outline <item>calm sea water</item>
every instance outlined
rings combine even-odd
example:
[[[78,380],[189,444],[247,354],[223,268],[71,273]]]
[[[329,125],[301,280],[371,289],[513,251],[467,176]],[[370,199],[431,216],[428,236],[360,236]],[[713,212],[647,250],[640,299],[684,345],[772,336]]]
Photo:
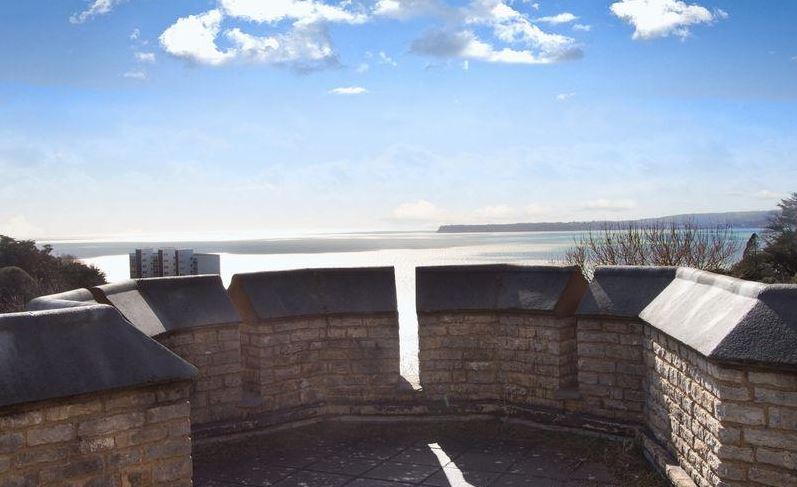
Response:
[[[313,235],[298,237],[229,241],[139,242],[50,242],[57,253],[73,255],[100,268],[111,282],[129,278],[128,253],[134,248],[167,246],[193,248],[197,252],[219,253],[221,257],[221,277],[227,286],[233,274],[245,272],[310,268],[391,266],[395,268],[401,332],[402,370],[410,380],[417,372],[417,320],[415,312],[415,267],[435,265],[506,263],[519,264],[546,264],[558,260],[579,236],[579,232],[478,233],[462,234],[440,234],[432,232],[398,232],[394,233],[358,233]],[[733,235],[743,244],[756,229],[736,229]]]

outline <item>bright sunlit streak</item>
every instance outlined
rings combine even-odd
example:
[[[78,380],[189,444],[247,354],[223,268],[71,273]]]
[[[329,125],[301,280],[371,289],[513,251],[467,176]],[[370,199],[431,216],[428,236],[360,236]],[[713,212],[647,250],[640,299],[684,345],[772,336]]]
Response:
[[[429,443],[428,446],[437,459],[441,466],[449,484],[452,487],[476,487],[467,481],[461,471],[440,446],[438,443]]]

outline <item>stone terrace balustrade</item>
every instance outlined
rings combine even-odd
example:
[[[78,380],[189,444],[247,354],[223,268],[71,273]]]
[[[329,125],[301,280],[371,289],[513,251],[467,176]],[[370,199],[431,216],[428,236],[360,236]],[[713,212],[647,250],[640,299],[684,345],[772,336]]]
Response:
[[[421,391],[414,391],[400,376],[399,330],[393,269],[333,269],[239,274],[226,292],[217,276],[144,279],[35,299],[28,307],[41,311],[0,316],[0,486],[93,482],[105,485],[187,485],[190,481],[190,438],[217,441],[227,434],[343,417],[350,420],[441,419],[494,416],[515,424],[532,422],[635,437],[653,464],[676,486],[797,486],[797,286],[756,284],[685,268],[599,267],[589,285],[573,267],[457,266],[417,269]]]
[[[393,407],[408,396],[410,388],[399,375],[399,331],[394,271],[390,268],[369,269],[321,269],[234,275],[229,292],[244,319],[242,335],[244,362],[243,380],[249,415],[269,424],[284,415],[294,419],[305,419],[320,415],[378,412],[381,405]]]
[[[574,267],[490,266],[435,267],[418,268],[416,277],[420,359],[420,380],[427,399],[444,402],[448,408],[471,408],[481,402],[483,409],[490,410],[508,405],[545,407],[563,409],[566,396],[576,388],[576,323],[574,312],[587,286],[580,272]]]

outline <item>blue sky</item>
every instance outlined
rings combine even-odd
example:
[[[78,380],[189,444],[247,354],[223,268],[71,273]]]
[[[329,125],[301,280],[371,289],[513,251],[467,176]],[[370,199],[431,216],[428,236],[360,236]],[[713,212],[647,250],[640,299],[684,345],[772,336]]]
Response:
[[[0,40],[0,233],[23,237],[170,235],[247,235],[346,230],[433,228],[442,223],[617,219],[701,211],[772,209],[780,197],[797,187],[797,1],[641,0],[604,1],[398,0],[362,1],[258,0],[61,0],[7,3]]]

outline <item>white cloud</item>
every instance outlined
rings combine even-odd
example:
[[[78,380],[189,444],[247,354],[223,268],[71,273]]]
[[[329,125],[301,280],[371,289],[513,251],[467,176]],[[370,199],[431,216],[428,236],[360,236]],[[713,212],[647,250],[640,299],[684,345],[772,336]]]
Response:
[[[406,19],[420,16],[445,14],[451,9],[439,0],[378,0],[373,9],[373,15],[397,19]]]
[[[551,213],[551,209],[545,205],[535,204],[528,204],[524,209],[524,215],[531,217],[538,217],[548,215]]]
[[[511,220],[517,218],[518,212],[513,208],[507,205],[492,205],[473,210],[473,219],[480,221],[502,221]]]
[[[415,202],[404,203],[395,208],[392,215],[394,219],[406,221],[425,222],[440,222],[445,220],[450,217],[450,213],[446,210],[438,207],[429,201],[423,200],[419,200]]]
[[[340,87],[332,89],[327,93],[338,95],[356,95],[368,93],[368,91],[366,88],[358,86],[353,86],[349,87]]]
[[[621,211],[632,209],[636,207],[636,201],[629,199],[598,199],[594,200],[588,201],[583,204],[582,209],[587,210]]]
[[[438,57],[456,57],[473,60],[478,60],[493,63],[518,64],[547,64],[555,61],[549,58],[541,57],[529,50],[517,50],[510,48],[495,49],[492,45],[479,39],[473,32],[467,30],[458,32],[440,31],[429,31],[422,37],[414,41],[411,47],[411,51],[418,54],[428,55]]]
[[[717,9],[713,13],[703,6],[696,4],[689,5],[681,0],[623,0],[613,3],[609,8],[614,15],[632,25],[635,29],[632,38],[645,40],[672,35],[683,38],[689,37],[689,26],[700,24],[709,24],[719,19],[727,18],[728,14],[724,10]]]
[[[160,37],[160,42],[165,51],[177,57],[201,64],[220,65],[235,57],[236,53],[230,50],[222,51],[217,46],[215,41],[220,31],[220,26],[223,16],[220,10],[215,9],[198,15],[192,15],[179,19],[171,26],[164,31]]]
[[[792,57],[791,56],[791,60],[795,62],[797,62],[797,55],[796,55]]]
[[[135,52],[134,55],[137,61],[143,63],[154,63],[156,59],[155,53],[149,52]]]
[[[294,28],[284,33],[273,36],[254,36],[243,32],[237,28],[227,31],[225,35],[235,46],[234,52],[239,56],[251,62],[288,65],[299,71],[310,71],[337,64],[337,58],[326,30],[322,25],[301,25]]]
[[[461,67],[464,71],[468,71],[470,66],[468,59],[461,62]]]
[[[574,92],[566,92],[568,93],[563,93],[557,94],[555,98],[556,98],[557,101],[565,101],[575,96],[577,94]]]
[[[146,72],[142,70],[130,70],[132,71],[125,72],[122,76],[129,79],[133,79],[141,81],[147,80],[148,76]]]
[[[753,196],[758,199],[767,200],[781,200],[784,196],[783,194],[764,189],[755,193]]]
[[[395,67],[399,64],[388,55],[383,51],[380,51],[379,54],[380,63],[383,64],[389,65]]]
[[[580,18],[569,12],[565,12],[552,16],[539,17],[535,20],[538,22],[547,23],[556,25],[561,24],[572,22]]]
[[[139,39],[140,37],[140,29],[136,28],[135,27],[131,33],[130,32],[129,38],[130,40],[135,41]]]
[[[592,27],[591,25],[585,24],[581,24],[577,23],[572,26],[572,29],[578,31],[587,32],[591,31]]]
[[[43,235],[42,229],[39,227],[30,223],[25,216],[19,215],[14,215],[0,225],[0,234],[14,238],[21,239],[39,237]]]
[[[115,6],[123,2],[125,0],[93,0],[86,9],[78,13],[73,14],[69,19],[69,22],[73,24],[81,24],[97,16],[109,13]]]
[[[220,0],[220,8],[229,16],[262,23],[274,23],[283,20],[293,20],[298,25],[322,22],[362,23],[366,21],[368,16],[364,13],[351,11],[346,9],[347,3],[342,3],[336,6],[313,0]]]
[[[356,73],[363,74],[369,71],[370,67],[368,63],[360,63],[355,69]]]

